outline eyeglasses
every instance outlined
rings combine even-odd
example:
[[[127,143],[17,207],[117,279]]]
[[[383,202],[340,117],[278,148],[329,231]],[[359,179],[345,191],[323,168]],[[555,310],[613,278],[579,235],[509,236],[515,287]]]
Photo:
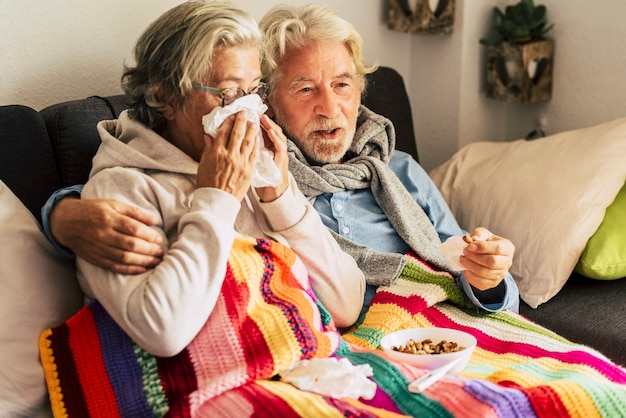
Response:
[[[206,91],[217,94],[222,98],[222,107],[230,104],[240,98],[250,94],[258,94],[263,99],[264,99],[269,87],[266,83],[262,82],[260,84],[248,92],[238,87],[231,87],[223,89],[219,89],[214,87],[211,87],[196,83],[191,85],[193,88]]]

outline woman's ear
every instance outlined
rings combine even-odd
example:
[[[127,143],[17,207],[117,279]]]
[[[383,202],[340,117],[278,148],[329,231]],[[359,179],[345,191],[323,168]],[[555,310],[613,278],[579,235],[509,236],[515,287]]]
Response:
[[[161,104],[161,114],[166,120],[171,121],[174,119],[175,112],[175,108],[171,105],[164,99],[165,95],[163,91],[163,86],[159,86],[156,91],[154,97],[157,102]]]
[[[174,120],[175,111],[174,107],[168,104],[164,104],[162,108],[162,115],[166,120],[170,121]]]

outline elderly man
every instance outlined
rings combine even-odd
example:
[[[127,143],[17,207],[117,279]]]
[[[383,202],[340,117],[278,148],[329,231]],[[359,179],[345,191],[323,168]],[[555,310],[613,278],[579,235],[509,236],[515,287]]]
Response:
[[[271,115],[291,140],[290,155],[290,169],[304,194],[314,201],[314,206],[328,227],[336,233],[343,248],[352,254],[366,274],[369,283],[367,300],[371,300],[376,284],[386,284],[399,273],[402,260],[387,253],[402,254],[412,250],[425,260],[441,269],[451,270],[438,251],[440,242],[451,236],[463,234],[437,189],[424,171],[409,155],[394,150],[395,136],[390,121],[360,105],[360,99],[365,87],[365,75],[374,69],[364,65],[361,54],[362,39],[354,27],[328,7],[317,5],[299,7],[277,6],[268,12],[259,24],[265,35],[265,55],[262,65],[263,74],[270,87],[268,99]],[[514,248],[511,242],[495,235],[483,228],[478,228],[471,233],[475,241],[469,245],[460,261],[465,269],[459,278],[464,291],[476,305],[489,310],[518,307],[518,290],[508,271],[511,265]],[[353,243],[363,244],[369,248],[360,248]]]
[[[290,141],[290,169],[302,191],[311,201],[344,250],[352,255],[365,274],[368,283],[364,306],[366,310],[377,286],[390,283],[397,277],[405,262],[404,254],[411,251],[436,268],[449,271],[458,278],[459,285],[476,306],[486,310],[518,309],[519,296],[517,287],[509,272],[515,248],[510,241],[481,228],[471,231],[473,242],[466,247],[460,261],[465,271],[455,272],[438,251],[441,242],[452,236],[464,234],[438,191],[424,170],[407,154],[394,150],[395,134],[390,121],[362,106],[359,101],[366,86],[365,76],[376,68],[364,66],[361,53],[363,40],[352,25],[326,6],[309,5],[301,7],[276,6],[259,23],[266,36],[265,55],[262,62],[263,75],[270,87],[268,98],[269,114],[283,129]],[[143,271],[159,262],[160,252],[149,226],[151,219],[118,202],[80,201],[76,199],[63,199],[52,212],[48,231],[64,246],[101,265],[124,271]],[[89,236],[100,237],[98,244],[88,240]]]

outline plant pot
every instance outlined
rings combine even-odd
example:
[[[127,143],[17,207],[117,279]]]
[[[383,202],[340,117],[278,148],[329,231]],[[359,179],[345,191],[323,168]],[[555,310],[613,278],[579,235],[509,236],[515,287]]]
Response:
[[[423,35],[440,34],[450,34],[453,28],[455,8],[455,0],[390,0],[388,3],[387,20],[387,25],[389,29],[395,30],[401,32]]]
[[[554,49],[554,41],[550,39],[523,43],[502,42],[496,45],[487,46],[486,67],[487,74],[486,81],[486,96],[493,99],[514,103],[531,103],[549,100],[552,94],[552,76]]]

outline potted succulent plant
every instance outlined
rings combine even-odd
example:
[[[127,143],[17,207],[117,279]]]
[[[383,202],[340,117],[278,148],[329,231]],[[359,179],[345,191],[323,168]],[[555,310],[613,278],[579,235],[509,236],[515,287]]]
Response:
[[[492,26],[489,34],[479,42],[487,47],[486,59],[487,79],[487,97],[515,103],[529,103],[547,100],[551,98],[552,88],[552,73],[554,49],[554,40],[546,38],[546,34],[553,28],[553,24],[548,24],[546,7],[542,5],[535,5],[533,0],[520,0],[517,4],[508,6],[502,11],[494,6]]]

